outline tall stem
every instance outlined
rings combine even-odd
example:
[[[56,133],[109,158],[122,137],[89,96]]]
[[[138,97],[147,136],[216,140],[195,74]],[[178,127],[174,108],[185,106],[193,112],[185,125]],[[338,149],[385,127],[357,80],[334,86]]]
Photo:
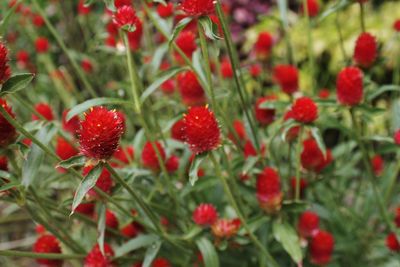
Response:
[[[344,43],[342,31],[339,22],[339,12],[336,13],[335,24],[339,38],[340,43],[340,47],[343,58],[347,65],[347,57],[346,52],[344,47]]]
[[[365,11],[364,4],[361,2],[359,2],[360,10],[360,21],[362,32],[366,32],[365,19]]]
[[[315,72],[315,63],[313,47],[312,29],[312,25],[308,10],[308,5],[307,0],[303,0],[303,8],[307,26],[307,45],[308,49],[309,65],[311,80],[311,86],[313,94],[316,95],[316,85],[315,81],[316,77]]]
[[[300,178],[301,160],[301,152],[302,142],[303,126],[300,126],[300,129],[298,137],[298,141],[296,147],[296,181],[295,196],[295,200],[298,201],[300,200],[300,184],[301,176]]]

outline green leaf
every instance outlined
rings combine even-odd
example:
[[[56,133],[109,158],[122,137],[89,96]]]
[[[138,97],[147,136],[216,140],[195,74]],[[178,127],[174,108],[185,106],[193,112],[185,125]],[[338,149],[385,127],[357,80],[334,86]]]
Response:
[[[84,198],[87,192],[94,187],[101,173],[103,168],[103,164],[98,164],[87,174],[81,182],[76,192],[75,193],[72,205],[72,208],[71,215],[73,214],[76,208],[77,208]]]
[[[13,14],[15,14],[15,11],[21,1],[17,1],[12,8],[8,9],[7,13],[5,14],[3,18],[0,22],[0,36],[5,36],[5,33],[8,26],[8,23]]]
[[[263,109],[274,109],[285,108],[291,103],[287,102],[274,100],[269,100],[261,103],[258,107],[258,108]]]
[[[1,89],[0,93],[0,97],[5,95],[8,94],[14,93],[25,88],[31,82],[34,77],[34,74],[29,73],[25,73],[23,74],[17,74],[13,76],[4,83]]]
[[[0,178],[9,179],[11,176],[11,174],[10,173],[6,171],[0,170]],[[1,182],[1,179],[0,180]]]
[[[84,165],[86,161],[86,157],[82,155],[78,155],[62,161],[58,163],[57,167],[61,167],[67,169],[74,167],[81,166],[83,166]]]
[[[193,187],[198,179],[198,170],[203,159],[208,155],[207,153],[203,153],[203,154],[196,155],[191,164],[189,172],[189,182]]]
[[[327,9],[320,15],[318,19],[318,23],[319,23],[325,19],[332,14],[337,12],[345,8],[351,4],[352,3],[348,0],[339,0],[341,1],[334,4],[334,5]]]
[[[218,35],[219,31],[218,26],[213,22],[209,16],[204,16],[200,18],[199,21],[204,31],[204,33],[209,39],[214,40],[221,40],[222,38]]]
[[[199,238],[201,239],[196,240],[196,244],[200,251],[203,258],[205,267],[219,267],[219,260],[218,255],[213,244],[205,237]]]
[[[286,137],[288,133],[293,127],[300,126],[300,124],[292,119],[289,119],[283,124],[281,137],[283,141],[286,141]]]
[[[313,137],[316,141],[318,146],[322,153],[323,153],[324,157],[326,157],[326,147],[323,140],[322,135],[319,129],[320,128],[314,127],[311,128],[311,133]]]
[[[91,108],[91,107],[103,105],[121,105],[134,106],[132,105],[134,104],[129,101],[124,100],[116,98],[108,98],[105,97],[101,98],[94,98],[77,105],[71,109],[68,113],[66,117],[67,122],[68,121],[73,117]]]
[[[111,11],[115,12],[116,10],[114,3],[114,0],[103,0],[105,5],[106,5],[107,9],[111,10]]]
[[[209,84],[207,82],[206,76],[204,72],[203,61],[204,63],[201,52],[198,48],[193,54],[192,57],[193,66],[195,70],[197,78],[198,78],[200,83],[205,85]]]
[[[161,45],[157,47],[155,51],[149,66],[150,72],[152,74],[157,72],[158,71],[162,61],[164,57],[168,50],[168,45],[164,43],[164,44]]]
[[[125,255],[130,252],[138,249],[140,248],[147,247],[160,239],[155,235],[151,235],[153,234],[146,235],[142,234],[133,239],[130,240],[119,247],[115,250],[115,254],[117,258],[118,257]]]
[[[173,67],[166,71],[165,71],[159,75],[156,79],[142,94],[140,99],[142,103],[155,91],[161,86],[164,82],[173,77],[177,74],[188,69],[185,67]]]
[[[12,189],[12,188],[20,185],[20,183],[16,181],[12,182],[10,182],[6,183],[0,187],[0,192],[10,190],[8,189]],[[2,178],[4,178],[3,176]]]
[[[277,1],[280,14],[282,24],[286,29],[289,26],[288,21],[287,3],[287,0],[279,0]]]
[[[242,174],[244,175],[248,173],[255,165],[258,162],[259,158],[258,156],[252,156],[248,157],[245,161],[244,165],[242,169]]]
[[[375,90],[369,92],[366,97],[368,101],[371,101],[382,94],[386,92],[392,91],[396,91],[399,92],[400,90],[400,86],[396,85],[384,85]]]
[[[106,225],[106,205],[102,202],[101,202],[98,209],[98,220],[97,229],[98,235],[97,242],[99,246],[100,250],[103,256],[105,254],[104,249],[104,241]]]
[[[179,22],[173,30],[171,37],[169,40],[168,44],[169,46],[170,47],[172,43],[183,29],[192,21],[192,18],[190,17],[186,17],[188,18],[185,18],[180,21]]]
[[[294,228],[285,222],[281,222],[277,220],[273,222],[273,234],[276,240],[281,243],[286,252],[289,254],[295,263],[299,263],[301,262],[303,257],[299,239],[298,236]]]
[[[143,267],[150,267],[158,252],[161,246],[162,242],[161,241],[157,241],[155,242],[147,248],[142,266]]]
[[[33,143],[25,161],[24,162],[22,168],[22,184],[26,187],[30,186],[34,181],[35,177],[36,178],[44,158],[45,153],[40,147]],[[47,146],[50,142],[56,133],[57,129],[54,125],[50,123],[43,127],[39,131],[35,136],[42,144]]]
[[[308,208],[309,204],[307,202],[299,201],[294,201],[290,200],[288,201],[283,201],[282,206],[282,211],[299,213],[304,211]]]

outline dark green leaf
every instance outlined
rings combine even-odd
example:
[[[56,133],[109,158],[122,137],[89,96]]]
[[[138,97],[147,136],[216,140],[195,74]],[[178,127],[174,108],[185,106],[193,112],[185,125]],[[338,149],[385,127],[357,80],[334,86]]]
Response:
[[[158,252],[161,246],[162,242],[160,241],[156,241],[148,247],[145,253],[145,255],[142,267],[150,267]]]
[[[23,89],[27,86],[28,86],[34,77],[34,74],[29,73],[26,73],[22,74],[17,74],[13,76],[4,83],[1,89],[0,93],[0,97],[3,96],[7,94],[13,93]]]
[[[139,248],[148,247],[159,239],[156,235],[148,234],[150,235],[140,235],[133,239],[132,239],[125,243],[115,250],[115,254],[117,258],[118,257],[125,255],[130,252],[139,249]]]
[[[308,207],[309,206],[308,203],[300,201],[283,201],[282,206],[282,210],[288,212],[292,212],[299,213],[305,211]]]
[[[205,237],[203,237],[195,241],[199,249],[203,258],[205,267],[219,267],[219,260],[218,255],[213,244]]]
[[[173,32],[170,39],[169,40],[169,45],[170,47],[173,41],[174,43],[174,41],[179,34],[192,20],[192,18],[190,17],[186,17],[188,18],[185,18],[180,21],[179,22],[173,30]]]
[[[218,40],[223,39],[218,35],[219,31],[218,26],[213,22],[209,16],[204,16],[200,18],[199,21],[204,31],[204,33],[209,39],[214,40]]]
[[[14,182],[10,182],[6,183],[0,187],[0,192],[6,191],[13,188],[14,187],[19,186],[20,184],[19,182],[15,181]],[[0,176],[1,178],[5,178],[1,176]]]
[[[303,257],[301,248],[300,243],[297,232],[294,230],[292,226],[285,222],[281,222],[277,220],[273,222],[273,233],[276,240],[281,243],[286,252],[289,254],[295,263],[299,263],[301,262]]]
[[[58,163],[57,167],[61,167],[66,169],[79,166],[83,166],[84,165],[86,161],[86,157],[82,155],[76,155],[78,156],[74,156],[66,160],[64,160]]]
[[[106,206],[102,201],[99,205],[98,212],[98,220],[97,229],[98,235],[97,242],[99,246],[101,252],[104,256],[104,241],[106,225]]]
[[[196,155],[191,164],[189,172],[189,181],[192,186],[194,186],[194,185],[198,179],[198,170],[203,159],[208,155],[207,153],[203,153],[203,154]]]
[[[326,148],[320,131],[319,128],[315,127],[312,127],[311,129],[311,133],[313,137],[316,141],[318,146],[322,153],[323,153],[324,157],[326,157]]]

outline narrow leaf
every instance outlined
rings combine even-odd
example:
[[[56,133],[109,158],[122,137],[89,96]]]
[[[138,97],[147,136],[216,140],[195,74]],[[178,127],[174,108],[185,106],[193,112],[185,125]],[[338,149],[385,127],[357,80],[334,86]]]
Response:
[[[196,241],[196,244],[199,249],[204,260],[205,267],[219,267],[219,260],[218,255],[213,244],[207,239],[207,238],[203,237]]]
[[[374,90],[367,95],[367,100],[370,101],[374,100],[377,97],[386,92],[392,91],[396,91],[399,92],[400,90],[400,86],[394,85],[385,85],[378,88],[379,89]]]
[[[148,247],[159,239],[156,235],[148,234],[150,235],[140,235],[133,239],[132,239],[125,243],[115,250],[115,254],[117,258],[118,257],[125,255],[130,252],[139,249],[139,248]]]
[[[143,262],[142,267],[150,267],[158,252],[161,246],[162,242],[161,241],[157,241],[152,244],[152,245],[148,247],[145,253],[144,261]]]
[[[245,163],[242,169],[242,174],[244,175],[248,173],[255,165],[258,162],[259,158],[258,156],[252,156],[248,157],[245,161]]]
[[[323,153],[324,157],[326,157],[326,147],[323,140],[322,135],[319,129],[320,128],[314,127],[311,128],[311,133],[313,137],[316,141],[318,146],[322,153]]]
[[[218,35],[219,31],[218,26],[213,22],[209,16],[202,16],[199,21],[204,31],[204,33],[209,39],[214,40],[218,40],[223,39]]]
[[[3,36],[5,35],[5,32],[7,28],[9,20],[10,20],[13,14],[15,14],[15,11],[18,6],[20,1],[16,1],[18,2],[14,3],[13,7],[8,9],[7,13],[5,14],[3,18],[0,22],[0,35]]]
[[[57,167],[61,167],[67,169],[74,167],[81,166],[83,166],[84,165],[86,161],[86,157],[82,155],[78,155],[62,161],[58,163]]]
[[[183,29],[192,21],[192,18],[190,17],[186,17],[188,18],[185,18],[180,21],[179,22],[173,30],[173,32],[170,39],[169,40],[169,45],[170,47],[172,43]]]
[[[23,89],[28,86],[34,77],[34,74],[29,73],[25,73],[23,74],[17,74],[13,76],[4,83],[1,89],[0,93],[0,97],[5,95],[8,94],[16,92]]]
[[[104,249],[104,241],[106,225],[106,206],[104,203],[100,203],[98,210],[98,222],[97,229],[98,235],[97,242],[99,246],[100,250],[103,256],[105,254]]]
[[[299,239],[297,234],[293,227],[288,224],[284,222],[275,221],[273,224],[273,233],[276,240],[281,243],[286,252],[289,254],[295,263],[299,263],[301,262],[303,257]]]
[[[203,153],[205,154],[196,155],[191,164],[189,172],[189,181],[192,186],[194,186],[194,185],[198,179],[198,170],[202,161],[207,155],[207,153]]]

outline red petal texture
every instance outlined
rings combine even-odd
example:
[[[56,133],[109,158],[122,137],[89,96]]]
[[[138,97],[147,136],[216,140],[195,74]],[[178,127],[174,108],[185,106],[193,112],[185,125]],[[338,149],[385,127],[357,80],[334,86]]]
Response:
[[[315,121],[317,119],[318,115],[318,108],[314,101],[310,98],[306,97],[301,97],[296,100],[293,105],[292,108],[293,117],[296,121],[304,123],[311,123]]]
[[[338,74],[336,82],[337,95],[338,101],[340,104],[352,106],[359,104],[363,98],[363,74],[361,70],[356,67],[346,67]]]
[[[371,160],[371,163],[373,171],[375,175],[375,176],[379,176],[383,173],[384,167],[384,162],[383,158],[379,155],[374,155]]]
[[[172,267],[172,266],[167,259],[163,258],[157,258],[153,261],[152,266],[153,267]]]
[[[68,141],[61,137],[58,137],[55,151],[58,156],[63,160],[65,160],[77,155],[79,152],[75,147],[68,142]],[[64,172],[64,171],[61,167],[62,172]]]
[[[95,107],[85,114],[85,119],[81,122],[81,126],[79,132],[80,151],[87,157],[102,160],[106,160],[110,158],[118,148],[120,139],[123,133],[124,126],[124,122],[120,115],[115,111],[110,111],[103,107]]]
[[[178,36],[175,41],[176,45],[180,48],[189,59],[191,59],[193,52],[197,49],[196,40],[196,36],[192,31],[184,30]],[[175,56],[178,62],[183,63],[183,59],[181,57],[178,53],[179,52],[175,52]]]
[[[115,152],[113,156],[113,158],[117,160],[118,161],[115,166],[116,167],[122,167],[125,165],[127,165],[134,160],[134,150],[133,146],[128,146],[126,147],[119,147]]]
[[[35,110],[40,114],[47,120],[49,121],[54,120],[54,117],[52,108],[46,103],[39,103],[35,105]],[[40,118],[34,114],[32,114],[32,120],[40,120]]]
[[[66,116],[69,110],[64,110],[62,116],[62,126],[65,131],[67,131],[75,137],[77,136],[80,126],[80,124],[79,117],[77,116],[72,117],[69,121],[66,121]]]
[[[1,41],[0,43],[0,85],[4,84],[10,77],[11,75],[11,70],[9,64],[8,51],[4,44]]]
[[[303,167],[304,168],[311,171],[320,172],[332,162],[333,158],[330,150],[327,150],[327,153],[325,158],[322,152],[319,148],[317,143],[313,138],[309,138],[309,139],[303,141],[303,150],[301,154],[301,163]]]
[[[115,266],[112,262],[111,258],[114,256],[114,252],[112,248],[109,244],[105,243],[104,244],[104,249],[105,255],[102,255],[98,244],[95,245],[89,253],[85,259],[84,263],[84,267],[115,267]]]
[[[400,145],[400,130],[396,130],[394,134],[394,141],[396,145]]]
[[[194,16],[202,16],[210,14],[214,12],[215,7],[214,5],[215,1],[213,0],[183,0],[180,7],[187,15]]]
[[[184,117],[184,124],[185,140],[186,142],[194,153],[198,154],[216,149],[220,145],[221,139],[219,126],[213,112],[206,107],[193,107],[188,109],[188,113]]]
[[[329,263],[334,247],[334,240],[333,236],[329,233],[325,231],[320,230],[316,235],[314,235],[311,241],[310,246],[310,250],[311,260],[314,264],[319,265],[324,265],[328,263]]]
[[[377,51],[378,45],[375,37],[369,33],[365,32],[358,37],[358,38],[355,45],[354,54],[353,58],[357,65],[367,68],[371,66],[375,61],[377,57]]]
[[[132,5],[132,0],[114,0],[114,4],[116,8],[120,8],[124,6],[125,5],[129,6]]]
[[[61,249],[60,245],[58,241],[54,236],[47,234],[39,237],[36,241],[33,247],[33,252],[38,253],[61,253]],[[40,259],[35,260],[40,264],[44,266],[53,267],[61,267],[63,262],[62,260]]]
[[[103,168],[101,173],[97,181],[95,186],[100,189],[104,192],[108,194],[110,194],[113,186],[113,180],[111,179],[111,175],[107,169]],[[87,166],[83,169],[82,173],[84,177],[85,176],[95,167],[93,166]],[[97,193],[94,189],[90,189],[88,193],[87,194],[92,197],[96,198],[97,197]]]
[[[157,12],[160,17],[165,18],[172,16],[174,12],[174,4],[172,3],[167,3],[167,5],[166,6],[162,4],[158,4],[157,7]]]
[[[142,232],[143,232],[143,226],[136,222],[132,222],[128,224],[121,229],[121,233],[125,236],[130,238],[134,238]]]
[[[135,31],[130,32],[126,33],[128,34],[128,38],[130,49],[133,51],[137,50],[140,46],[141,41],[143,33],[143,26],[142,22],[138,17],[135,25],[136,27]]]
[[[95,209],[95,203],[82,203],[78,205],[78,206],[75,210],[75,212],[80,213],[89,217],[93,217]]]
[[[16,129],[0,114],[0,148],[5,147],[15,140],[15,139],[17,135]],[[15,118],[15,116],[10,106],[8,106],[7,102],[3,99],[0,98],[0,104],[7,112],[11,117]]]
[[[311,211],[306,211],[301,214],[297,226],[298,231],[301,236],[306,238],[314,235],[318,232],[319,226],[319,218],[317,214]]]
[[[279,210],[281,206],[283,195],[281,188],[280,178],[279,175],[275,169],[267,167],[258,175],[256,183],[256,188],[257,198],[261,207],[268,213],[273,213]]]
[[[263,98],[258,98],[255,105],[255,116],[257,120],[261,125],[266,126],[270,124],[274,121],[275,117],[275,109],[264,108],[260,108],[260,105],[265,102],[270,101],[274,101],[278,98],[277,97],[273,95],[269,95],[271,96],[261,97]]]
[[[399,19],[395,21],[393,25],[393,27],[396,32],[400,32],[400,19]]]
[[[218,238],[229,238],[235,235],[239,231],[241,224],[241,223],[240,219],[218,219],[211,227],[212,233]]]
[[[132,6],[124,5],[122,7],[118,8],[113,17],[113,22],[119,27],[126,27],[124,26],[131,27],[136,27],[136,23],[138,19],[136,15],[136,12]]]
[[[184,104],[191,106],[195,106],[204,105],[205,101],[205,93],[196,76],[193,71],[187,71],[178,75],[177,79],[178,83],[178,86],[181,97]]]
[[[0,156],[0,170],[4,171],[8,171],[8,158],[5,156]]]
[[[141,156],[143,165],[145,167],[151,169],[155,171],[159,171],[160,167],[156,152],[153,147],[152,143],[148,141],[143,148]],[[155,145],[163,161],[165,161],[166,156],[165,151],[163,147],[160,142],[155,142]]]
[[[173,173],[177,171],[179,167],[179,157],[175,156],[176,155],[171,155],[166,162],[166,166],[167,170],[169,173]]]
[[[271,52],[274,42],[272,35],[268,32],[261,32],[258,36],[258,38],[254,46],[255,52],[258,57],[262,59],[268,58]]]
[[[183,142],[185,137],[184,132],[184,124],[183,119],[181,119],[174,123],[174,124],[171,129],[171,137],[176,140],[181,141]]]
[[[108,210],[106,210],[106,226],[110,228],[115,229],[117,230],[119,226],[119,222],[117,217],[116,216],[112,211]]]
[[[203,226],[209,226],[215,223],[218,218],[218,214],[216,208],[211,204],[205,203],[201,203],[194,211],[192,217],[193,221],[197,224]]]
[[[314,17],[318,15],[320,7],[318,1],[319,0],[307,0],[307,3],[306,3],[308,15],[311,17]],[[304,10],[304,6],[302,4],[301,9],[302,13],[304,13],[305,14]]]
[[[37,54],[38,53],[46,53],[49,49],[50,48],[49,41],[44,37],[38,37],[35,42],[35,46]]]
[[[86,15],[90,13],[91,9],[90,6],[86,6],[84,3],[86,2],[84,0],[80,0],[78,4],[78,14],[82,15]]]
[[[224,59],[221,63],[221,73],[223,78],[231,78],[235,75],[234,74],[231,63],[229,59]]]
[[[390,233],[386,238],[386,245],[388,249],[394,252],[399,252],[400,250],[400,244],[397,238],[395,233]]]
[[[298,72],[297,68],[291,65],[278,65],[274,67],[273,72],[273,78],[276,83],[281,87],[282,91],[288,94],[292,94],[298,90],[299,85],[299,81]]]

